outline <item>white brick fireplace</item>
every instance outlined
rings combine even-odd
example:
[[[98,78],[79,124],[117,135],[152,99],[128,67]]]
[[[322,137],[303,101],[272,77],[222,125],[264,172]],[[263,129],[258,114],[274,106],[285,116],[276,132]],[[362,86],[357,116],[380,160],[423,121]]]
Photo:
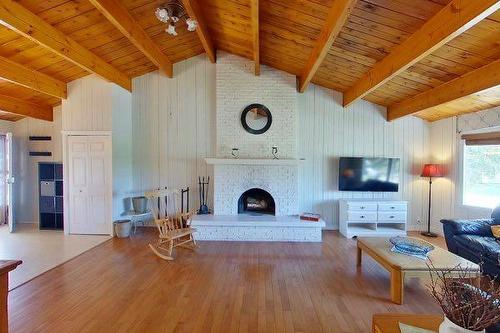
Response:
[[[217,112],[216,119],[217,157],[207,158],[206,162],[214,167],[214,200],[213,215],[196,216],[192,222],[198,231],[197,239],[208,240],[249,240],[272,241],[321,241],[321,232],[324,222],[313,223],[301,221],[298,217],[298,189],[300,161],[297,156],[297,104],[296,81],[293,75],[262,66],[260,76],[253,75],[253,62],[233,55],[219,52],[216,70],[216,80]],[[248,216],[238,213],[238,201],[244,192],[253,188],[261,189],[269,193],[275,201],[275,215]],[[239,120],[244,107],[254,103],[264,104],[272,113],[272,124],[267,132],[257,135],[246,132]],[[278,159],[274,159],[271,150],[273,146],[278,147]],[[237,148],[240,153],[237,159],[230,154],[233,148]]]
[[[246,164],[246,160],[236,161],[242,164],[226,164],[224,159],[211,159],[206,162],[215,164],[214,169],[214,215],[234,215],[238,214],[238,201],[241,195],[246,191],[253,188],[257,188],[262,189],[270,193],[274,200],[276,205],[276,215],[278,216],[298,214],[298,161],[294,160],[289,160],[289,165],[277,164],[272,164],[273,160],[261,160],[261,165],[252,165]]]

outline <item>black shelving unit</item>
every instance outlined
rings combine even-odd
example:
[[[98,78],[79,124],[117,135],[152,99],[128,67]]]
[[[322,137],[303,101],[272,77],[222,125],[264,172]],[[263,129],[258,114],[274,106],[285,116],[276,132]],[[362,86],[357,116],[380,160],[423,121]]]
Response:
[[[44,162],[39,162],[38,166],[39,190],[39,228],[42,230],[63,230],[64,221],[63,216],[63,167],[62,163]]]

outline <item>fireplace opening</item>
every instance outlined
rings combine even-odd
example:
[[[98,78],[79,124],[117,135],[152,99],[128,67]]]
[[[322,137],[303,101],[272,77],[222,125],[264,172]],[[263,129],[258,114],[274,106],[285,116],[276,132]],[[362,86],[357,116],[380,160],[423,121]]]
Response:
[[[238,201],[238,214],[260,215],[263,214],[271,215],[275,215],[275,203],[273,197],[266,191],[262,189],[258,188],[253,188],[244,192],[240,197]]]

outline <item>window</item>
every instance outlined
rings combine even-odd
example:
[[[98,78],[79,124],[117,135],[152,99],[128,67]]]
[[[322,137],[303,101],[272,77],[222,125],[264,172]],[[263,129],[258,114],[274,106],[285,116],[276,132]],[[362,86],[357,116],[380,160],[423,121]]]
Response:
[[[464,155],[463,182],[463,204],[471,206],[493,208],[500,204],[500,132],[488,133],[464,135],[462,137],[465,141]]]

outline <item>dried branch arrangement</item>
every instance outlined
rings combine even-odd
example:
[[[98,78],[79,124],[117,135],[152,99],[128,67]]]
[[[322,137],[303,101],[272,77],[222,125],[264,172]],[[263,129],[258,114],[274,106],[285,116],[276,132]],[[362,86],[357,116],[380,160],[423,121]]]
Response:
[[[496,280],[489,279],[480,286],[474,286],[473,281],[467,273],[459,269],[460,265],[449,271],[437,271],[432,264],[428,265],[431,278],[431,282],[428,286],[430,292],[433,297],[441,307],[446,317],[455,324],[463,328],[474,331],[480,331],[500,321],[500,285]]]

